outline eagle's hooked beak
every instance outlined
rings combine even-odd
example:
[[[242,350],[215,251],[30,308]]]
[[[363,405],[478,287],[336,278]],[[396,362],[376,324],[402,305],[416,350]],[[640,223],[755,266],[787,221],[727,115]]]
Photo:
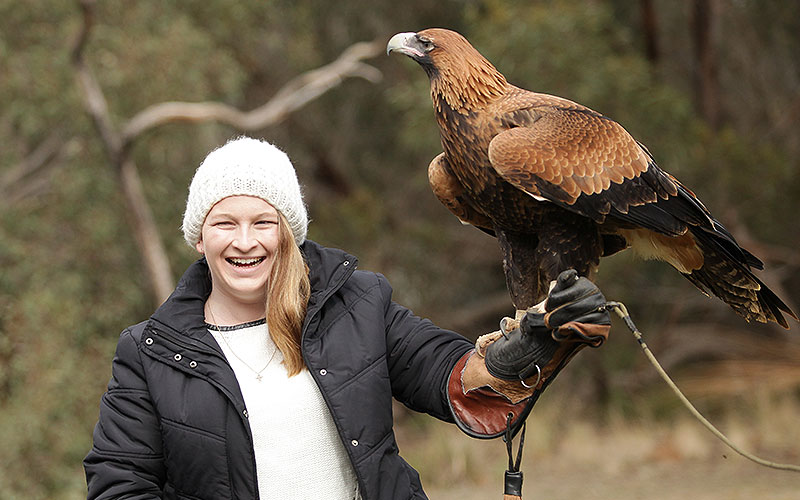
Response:
[[[387,45],[387,55],[394,51],[395,51],[408,56],[414,59],[418,59],[425,56],[417,38],[417,34],[412,32],[404,32],[392,36]]]

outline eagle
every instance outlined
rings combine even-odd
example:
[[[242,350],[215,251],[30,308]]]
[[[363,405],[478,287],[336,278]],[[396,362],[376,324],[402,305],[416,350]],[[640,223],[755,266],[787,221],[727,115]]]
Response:
[[[443,151],[431,161],[427,172],[434,196],[462,221],[495,236],[502,250],[505,279],[515,309],[525,311],[545,297],[549,283],[562,271],[571,268],[586,276],[591,276],[603,257],[631,248],[642,257],[668,262],[706,295],[715,295],[748,321],[775,322],[788,329],[785,313],[797,320],[795,313],[751,271],[763,269],[763,262],[741,246],[689,188],[658,166],[650,152],[617,122],[593,110],[565,98],[529,91],[513,85],[461,35],[446,29],[433,28],[414,33],[398,33],[388,41],[387,54],[394,52],[406,55],[418,63],[427,74]]]

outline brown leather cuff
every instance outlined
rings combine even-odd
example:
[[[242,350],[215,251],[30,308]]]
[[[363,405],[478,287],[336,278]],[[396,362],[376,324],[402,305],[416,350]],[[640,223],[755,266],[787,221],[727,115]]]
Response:
[[[611,325],[588,323],[584,323],[572,321],[564,324],[552,332],[552,337],[559,342],[577,342],[586,344],[592,347],[598,347],[602,345],[609,336]]]
[[[473,350],[464,355],[457,363],[451,373],[447,388],[449,403],[456,422],[462,430],[473,437],[484,438],[494,438],[506,432],[508,414],[512,415],[511,424],[513,428],[526,417],[532,403],[530,396],[534,393],[534,389],[526,389],[518,382],[511,382],[527,391],[527,395],[520,393],[515,396],[516,403],[509,397],[499,392],[490,385],[494,381],[504,382],[489,375],[482,358]]]

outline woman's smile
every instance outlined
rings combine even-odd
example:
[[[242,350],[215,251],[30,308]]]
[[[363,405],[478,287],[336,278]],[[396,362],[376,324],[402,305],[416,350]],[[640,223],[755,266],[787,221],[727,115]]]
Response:
[[[229,257],[224,260],[237,267],[244,268],[252,268],[263,262],[267,258],[262,256],[263,257],[252,257],[248,258],[234,257]]]

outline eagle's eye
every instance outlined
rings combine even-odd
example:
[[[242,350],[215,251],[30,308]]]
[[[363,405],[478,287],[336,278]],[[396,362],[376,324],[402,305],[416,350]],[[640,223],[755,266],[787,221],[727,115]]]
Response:
[[[421,45],[425,52],[429,52],[434,49],[435,45],[434,44],[430,39],[423,37],[419,37],[418,39]]]

